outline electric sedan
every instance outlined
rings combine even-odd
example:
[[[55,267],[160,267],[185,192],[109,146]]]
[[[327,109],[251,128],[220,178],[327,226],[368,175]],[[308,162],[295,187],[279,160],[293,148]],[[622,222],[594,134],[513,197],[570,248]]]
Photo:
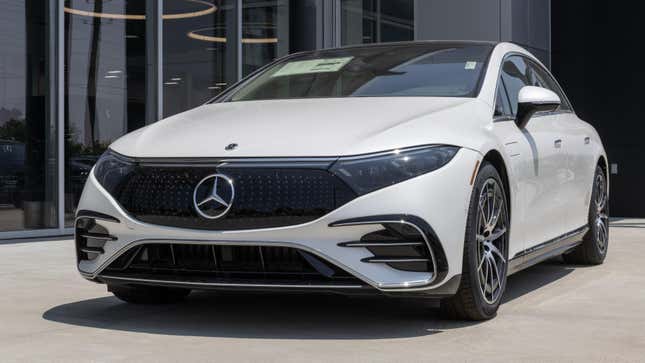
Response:
[[[174,302],[199,289],[295,291],[330,291],[348,294],[375,293],[391,296],[441,299],[441,310],[453,318],[479,320],[495,317],[510,274],[557,255],[575,264],[602,264],[608,250],[608,190],[607,157],[595,128],[578,118],[558,83],[538,59],[519,46],[507,43],[467,42],[417,42],[340,48],[293,54],[267,65],[205,105],[144,127],[115,141],[95,165],[84,188],[76,218],[77,267],[86,279],[101,283],[122,300],[134,303]]]

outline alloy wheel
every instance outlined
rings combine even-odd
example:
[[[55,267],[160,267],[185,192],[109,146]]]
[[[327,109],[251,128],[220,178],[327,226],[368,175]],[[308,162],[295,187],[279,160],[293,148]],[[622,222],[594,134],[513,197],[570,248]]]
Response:
[[[489,304],[495,304],[502,295],[504,279],[507,271],[508,219],[505,197],[499,184],[495,179],[489,178],[483,185],[480,193],[477,220],[477,270],[480,290],[485,301]]]
[[[608,226],[609,220],[607,212],[607,200],[608,200],[606,184],[604,176],[601,174],[597,174],[594,184],[594,194],[595,220],[594,222],[596,227],[595,236],[596,242],[600,252],[604,254],[607,248],[608,236]]]

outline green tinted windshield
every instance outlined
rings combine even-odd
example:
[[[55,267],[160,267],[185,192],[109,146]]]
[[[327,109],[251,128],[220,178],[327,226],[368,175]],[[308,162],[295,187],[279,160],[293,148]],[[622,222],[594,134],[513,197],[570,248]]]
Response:
[[[475,45],[432,43],[413,44],[361,47],[318,51],[290,57],[273,65],[246,83],[227,97],[227,101],[239,101],[300,98],[418,96],[453,97],[476,97],[481,76],[492,48],[492,45]]]

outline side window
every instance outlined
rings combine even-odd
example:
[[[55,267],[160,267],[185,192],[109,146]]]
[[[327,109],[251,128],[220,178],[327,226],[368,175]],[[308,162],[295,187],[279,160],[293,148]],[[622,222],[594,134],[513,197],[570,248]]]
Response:
[[[512,115],[516,115],[517,111],[518,99],[520,89],[525,86],[534,85],[530,77],[529,68],[523,58],[519,56],[512,56],[506,59],[502,66],[501,77],[506,88],[510,105]]]
[[[560,97],[561,101],[561,105],[559,110],[570,111],[571,107],[567,100],[567,99],[562,90],[557,83],[550,74],[537,64],[530,62],[530,65],[534,72],[540,80],[541,87],[546,88],[554,92]]]
[[[510,105],[504,84],[503,80],[500,78],[498,81],[497,92],[496,97],[495,112],[494,116],[512,116]]]

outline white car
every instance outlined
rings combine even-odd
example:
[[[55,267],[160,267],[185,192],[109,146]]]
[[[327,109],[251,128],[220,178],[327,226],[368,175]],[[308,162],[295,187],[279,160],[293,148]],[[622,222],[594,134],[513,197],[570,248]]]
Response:
[[[608,248],[608,160],[595,128],[579,119],[551,73],[529,52],[514,44],[479,42],[413,42],[350,47],[293,54],[273,62],[207,104],[147,126],[118,139],[98,161],[85,186],[76,219],[76,246],[80,273],[89,280],[104,283],[119,299],[140,304],[178,301],[194,289],[309,291],[320,290],[344,293],[377,293],[391,296],[440,298],[443,312],[456,318],[480,320],[495,316],[510,274],[562,253],[569,263],[602,264]]]

